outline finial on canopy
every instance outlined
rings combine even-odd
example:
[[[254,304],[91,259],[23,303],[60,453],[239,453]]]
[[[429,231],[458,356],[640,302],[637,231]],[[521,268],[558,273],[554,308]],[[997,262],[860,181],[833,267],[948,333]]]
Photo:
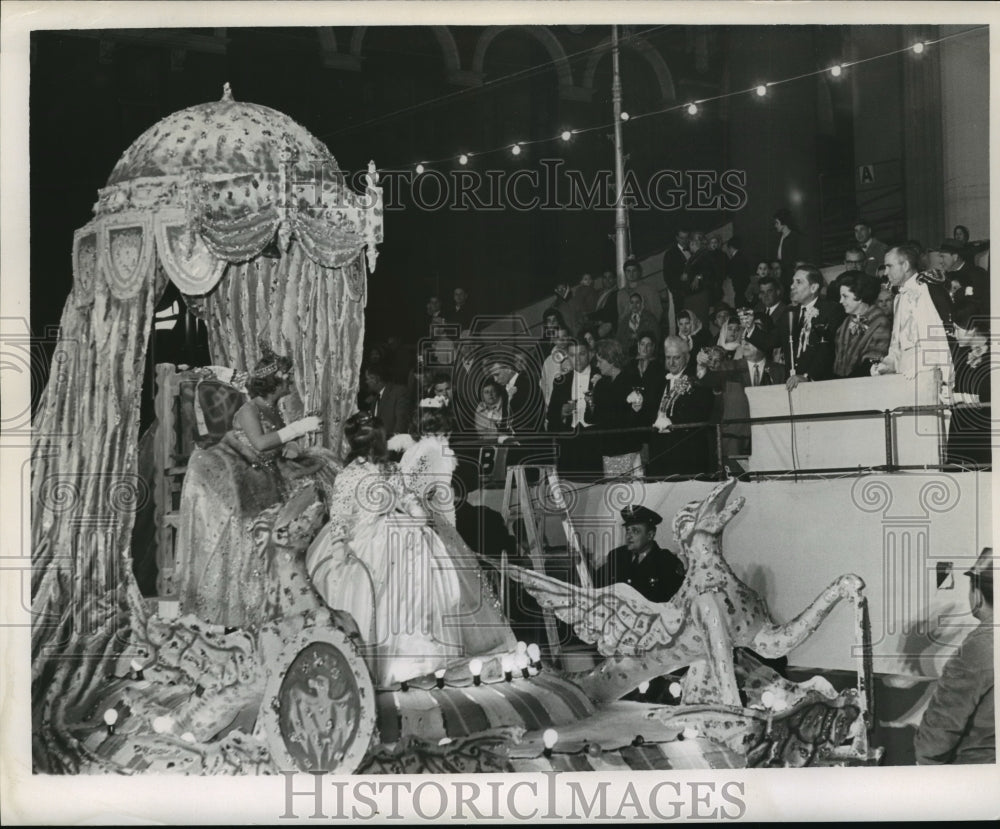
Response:
[[[230,83],[226,81],[224,84],[222,101],[232,101],[234,100]]]

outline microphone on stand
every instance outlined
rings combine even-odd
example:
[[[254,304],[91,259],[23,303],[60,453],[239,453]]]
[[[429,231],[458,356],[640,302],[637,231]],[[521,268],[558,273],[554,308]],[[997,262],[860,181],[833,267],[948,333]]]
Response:
[[[794,306],[789,309],[789,345],[790,367],[790,375],[794,375],[797,373],[795,369],[795,354],[794,327],[795,319],[798,312],[798,308]]]

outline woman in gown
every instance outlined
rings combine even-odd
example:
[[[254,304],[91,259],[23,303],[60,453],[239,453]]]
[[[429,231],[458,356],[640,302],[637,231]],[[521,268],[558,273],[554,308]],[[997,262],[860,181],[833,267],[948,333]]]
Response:
[[[516,643],[497,601],[487,590],[476,558],[454,530],[454,504],[439,485],[455,467],[444,433],[430,430],[404,455],[401,467],[388,461],[385,433],[380,421],[363,412],[348,419],[344,432],[351,447],[350,462],[338,476],[330,509],[330,520],[307,551],[306,566],[314,587],[330,608],[350,613],[357,624],[376,688],[392,688],[404,681],[443,669],[463,671],[469,658],[511,651]]]
[[[177,547],[178,590],[181,613],[191,613],[206,622],[231,627],[256,627],[264,620],[265,594],[269,582],[267,555],[259,542],[263,527],[280,516],[285,523],[295,520],[295,511],[308,515],[317,532],[325,514],[324,493],[331,492],[337,463],[331,451],[300,445],[299,439],[322,428],[319,418],[310,415],[286,426],[278,410],[278,402],[293,389],[292,360],[274,354],[265,345],[262,358],[252,372],[247,386],[251,399],[236,412],[232,428],[215,447],[195,451],[190,458],[182,492]]]

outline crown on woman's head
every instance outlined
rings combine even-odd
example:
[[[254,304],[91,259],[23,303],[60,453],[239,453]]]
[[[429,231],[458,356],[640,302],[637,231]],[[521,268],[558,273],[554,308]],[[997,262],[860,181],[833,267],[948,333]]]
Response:
[[[273,376],[283,380],[287,377],[287,372],[281,365],[289,360],[276,354],[271,348],[266,339],[262,337],[259,341],[261,357],[249,376],[255,379],[260,379]]]

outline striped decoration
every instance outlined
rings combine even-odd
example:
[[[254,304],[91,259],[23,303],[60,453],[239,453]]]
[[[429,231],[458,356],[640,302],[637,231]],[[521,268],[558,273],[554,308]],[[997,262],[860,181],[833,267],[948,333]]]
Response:
[[[425,690],[411,687],[408,691],[385,691],[377,693],[377,721],[382,744],[392,744],[407,736],[425,740],[456,739],[494,729],[512,726],[532,731],[571,724],[593,716],[598,712],[594,705],[577,686],[553,674],[542,673],[529,679],[516,679],[511,682],[485,683],[479,686],[432,688]]]

